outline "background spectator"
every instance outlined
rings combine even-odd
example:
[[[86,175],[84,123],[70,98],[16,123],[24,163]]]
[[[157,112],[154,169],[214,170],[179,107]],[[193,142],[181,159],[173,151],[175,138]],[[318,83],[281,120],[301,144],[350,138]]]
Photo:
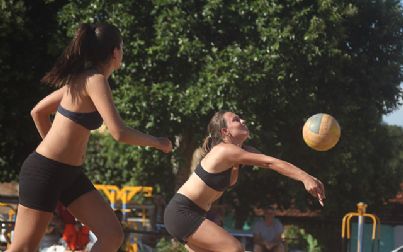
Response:
[[[254,237],[254,252],[284,252],[285,250],[283,242],[281,237],[284,230],[283,226],[279,219],[275,218],[275,207],[272,205],[262,205],[261,208],[263,210],[263,214],[264,218],[256,221],[252,228],[252,230]],[[256,213],[260,213],[258,206],[254,211]]]

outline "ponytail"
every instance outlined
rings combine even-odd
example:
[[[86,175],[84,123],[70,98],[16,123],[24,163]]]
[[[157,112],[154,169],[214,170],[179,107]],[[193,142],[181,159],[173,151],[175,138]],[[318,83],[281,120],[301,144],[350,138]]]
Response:
[[[81,24],[78,29],[74,37],[66,48],[62,54],[57,60],[55,64],[51,70],[41,79],[41,82],[48,83],[57,87],[60,87],[70,83],[72,78],[76,75],[80,73],[85,69],[91,50],[91,46],[96,40],[95,30],[95,26],[88,24]]]
[[[119,30],[114,26],[110,24],[81,24],[77,30],[74,37],[64,51],[50,71],[41,79],[41,82],[50,84],[59,87],[66,85],[74,88],[76,84],[72,82],[72,78],[81,73],[88,68],[96,66],[107,62],[112,57],[114,48],[120,48],[122,40]]]
[[[211,145],[212,141],[212,137],[210,135],[206,137],[203,142],[202,148],[202,152],[201,156],[204,157],[206,156],[209,151],[210,153],[210,151],[212,147]]]
[[[208,126],[208,135],[204,140],[202,147],[202,157],[205,157],[211,150],[214,146],[222,142],[221,129],[226,128],[227,126],[225,120],[223,116],[227,111],[222,110],[217,112],[216,112],[212,118],[211,119]]]

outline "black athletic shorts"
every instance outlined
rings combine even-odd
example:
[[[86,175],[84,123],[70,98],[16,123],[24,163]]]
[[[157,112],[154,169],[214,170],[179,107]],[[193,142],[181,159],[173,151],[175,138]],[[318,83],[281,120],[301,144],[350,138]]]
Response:
[[[188,198],[182,194],[176,193],[167,206],[164,213],[164,224],[166,229],[170,235],[182,243],[186,243],[189,236],[193,234],[197,230],[201,224],[206,218],[206,211],[201,208]]]
[[[59,200],[66,207],[76,199],[82,195],[93,190],[96,190],[92,183],[85,175],[81,166],[74,166],[62,163],[48,158],[36,152],[33,152],[27,157],[22,166],[19,177],[19,204],[29,208],[49,212],[53,212]]]

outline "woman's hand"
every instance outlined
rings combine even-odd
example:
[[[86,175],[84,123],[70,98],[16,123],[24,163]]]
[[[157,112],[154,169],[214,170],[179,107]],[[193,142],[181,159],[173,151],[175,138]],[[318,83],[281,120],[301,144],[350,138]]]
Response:
[[[318,199],[320,204],[323,206],[324,206],[325,194],[324,186],[322,182],[316,178],[310,175],[308,175],[303,179],[303,183],[305,187],[306,190],[313,196]]]
[[[159,149],[165,153],[170,153],[172,150],[172,144],[170,140],[168,138],[164,137],[157,137],[157,140],[159,144],[157,148]]]

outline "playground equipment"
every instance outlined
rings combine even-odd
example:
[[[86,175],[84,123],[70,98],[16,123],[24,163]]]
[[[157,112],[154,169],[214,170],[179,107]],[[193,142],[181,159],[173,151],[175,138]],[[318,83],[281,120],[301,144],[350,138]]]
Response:
[[[96,184],[95,186],[97,190],[102,192],[108,199],[110,203],[112,209],[122,211],[122,220],[125,221],[127,220],[127,214],[130,210],[128,204],[129,202],[133,200],[135,196],[137,196],[141,193],[143,197],[151,198],[153,189],[152,187],[134,186],[125,186],[120,188],[115,185],[104,185]],[[142,208],[142,216],[146,216],[145,209],[146,208]],[[119,209],[118,204],[119,200],[121,204]],[[146,218],[143,218],[144,223]]]
[[[357,205],[357,212],[352,212],[348,213],[343,217],[342,222],[342,231],[341,235],[342,241],[342,251],[352,252],[351,249],[350,238],[351,240],[351,225],[350,225],[352,217],[358,217],[358,221],[357,244],[357,252],[364,252],[363,243],[363,235],[364,231],[365,217],[369,217],[372,221],[372,233],[371,240],[372,238],[371,249],[372,252],[379,251],[380,219],[375,215],[366,213],[366,209],[367,205],[361,201]]]
[[[117,212],[121,213],[121,221],[126,230],[126,234],[128,237],[125,248],[127,252],[138,252],[138,244],[141,244],[141,234],[148,232],[143,228],[150,225],[150,218],[146,218],[151,214],[148,213],[151,209],[145,205],[138,202],[136,203],[136,198],[139,196],[147,198],[152,198],[153,187],[135,186],[125,186],[120,188],[115,185],[106,185],[96,184],[95,186],[97,190],[103,193],[109,201],[112,208]],[[133,217],[129,218],[129,213],[133,212],[133,209],[140,212],[140,218]],[[129,204],[134,203],[136,204]]]
[[[15,221],[16,213],[16,205],[11,203],[8,203],[8,200],[4,200],[0,199],[0,209],[4,209],[5,208],[7,212],[6,214],[0,214],[0,250],[3,249],[7,249],[11,242],[11,233],[13,229]]]
[[[97,190],[101,192],[106,196],[110,203],[111,208],[115,210],[116,208],[116,203],[118,199],[120,196],[120,189],[115,185],[103,185],[97,184],[95,185],[94,185]]]
[[[3,209],[3,207],[8,209],[8,212],[7,217],[8,215],[7,219],[6,217],[7,221],[14,221],[15,219],[16,211],[16,207],[10,204],[6,203],[0,202],[0,207],[2,207]],[[3,218],[2,219],[3,221]]]

